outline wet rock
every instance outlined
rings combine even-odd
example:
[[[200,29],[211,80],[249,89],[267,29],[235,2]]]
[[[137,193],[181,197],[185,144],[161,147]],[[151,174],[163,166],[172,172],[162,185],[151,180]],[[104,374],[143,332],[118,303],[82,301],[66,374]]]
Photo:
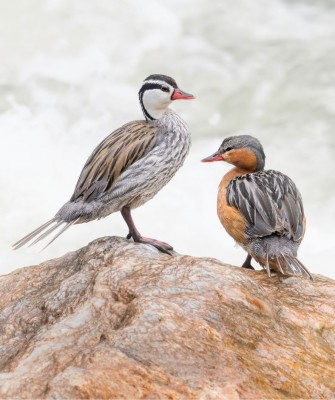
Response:
[[[214,259],[162,254],[149,246],[135,244],[124,239],[114,237],[98,239],[82,249],[39,265],[21,269],[0,278],[0,399],[18,398],[181,399],[252,399],[335,398],[335,281],[324,277],[314,275],[314,282],[304,278],[273,276],[270,280],[263,271],[252,271],[226,265]]]

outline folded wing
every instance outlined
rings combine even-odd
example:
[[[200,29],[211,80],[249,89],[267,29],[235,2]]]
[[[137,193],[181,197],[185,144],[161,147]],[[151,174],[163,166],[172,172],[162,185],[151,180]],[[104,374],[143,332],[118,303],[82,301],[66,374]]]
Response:
[[[227,189],[227,200],[228,204],[238,209],[245,217],[249,225],[246,232],[250,238],[263,237],[276,233],[287,237],[297,242],[302,240],[304,233],[304,211],[301,196],[294,182],[287,176],[277,171],[267,170],[241,176],[231,181]]]
[[[157,133],[157,129],[152,125],[145,121],[134,121],[123,126],[106,137],[94,151],[87,161],[81,173],[70,201],[74,202],[80,200],[87,202],[93,201],[105,193],[109,192],[123,171],[138,160],[146,155],[155,145]]]

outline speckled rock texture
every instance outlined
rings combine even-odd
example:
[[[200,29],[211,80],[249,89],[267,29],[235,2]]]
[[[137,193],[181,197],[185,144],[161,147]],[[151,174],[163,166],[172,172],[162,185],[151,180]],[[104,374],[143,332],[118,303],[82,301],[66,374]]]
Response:
[[[263,271],[252,271],[226,265],[214,259],[162,254],[149,246],[133,243],[121,238],[100,238],[82,249],[39,265],[21,269],[0,278],[0,398],[79,399],[313,399],[335,399],[335,281],[321,276],[314,276],[314,282],[304,278],[274,276],[270,279]]]

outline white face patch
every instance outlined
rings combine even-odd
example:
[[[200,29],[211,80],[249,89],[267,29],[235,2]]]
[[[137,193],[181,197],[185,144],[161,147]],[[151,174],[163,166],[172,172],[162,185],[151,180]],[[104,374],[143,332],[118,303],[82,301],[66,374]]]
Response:
[[[143,106],[147,112],[152,118],[157,119],[163,114],[171,102],[172,102],[171,97],[174,90],[172,86],[165,82],[160,80],[148,80],[143,83],[146,84],[152,84],[157,85],[160,87],[146,90],[143,94],[142,99]],[[167,91],[162,90],[161,87],[169,89]]]

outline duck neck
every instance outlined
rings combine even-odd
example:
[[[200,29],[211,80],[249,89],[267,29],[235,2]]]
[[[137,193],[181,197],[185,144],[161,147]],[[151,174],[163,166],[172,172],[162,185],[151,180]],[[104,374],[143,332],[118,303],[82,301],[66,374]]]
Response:
[[[242,148],[236,150],[230,154],[229,153],[225,156],[225,160],[230,163],[234,165],[237,169],[243,173],[251,173],[259,171],[264,169],[265,160],[265,156],[257,150],[252,150],[248,148]]]
[[[256,170],[255,172],[263,170],[265,165],[265,155],[263,151],[260,152],[257,148],[257,150],[255,150],[256,159],[257,161],[256,166]]]
[[[252,173],[257,171],[251,171],[248,169],[238,168],[240,167],[235,166],[235,167],[231,169],[231,170],[227,172],[232,175],[234,178],[240,176]]]
[[[162,108],[157,108],[151,107],[150,109],[147,105],[147,107],[144,106],[143,102],[141,102],[141,106],[142,110],[144,116],[147,121],[160,119],[166,110],[167,109],[166,107]]]

